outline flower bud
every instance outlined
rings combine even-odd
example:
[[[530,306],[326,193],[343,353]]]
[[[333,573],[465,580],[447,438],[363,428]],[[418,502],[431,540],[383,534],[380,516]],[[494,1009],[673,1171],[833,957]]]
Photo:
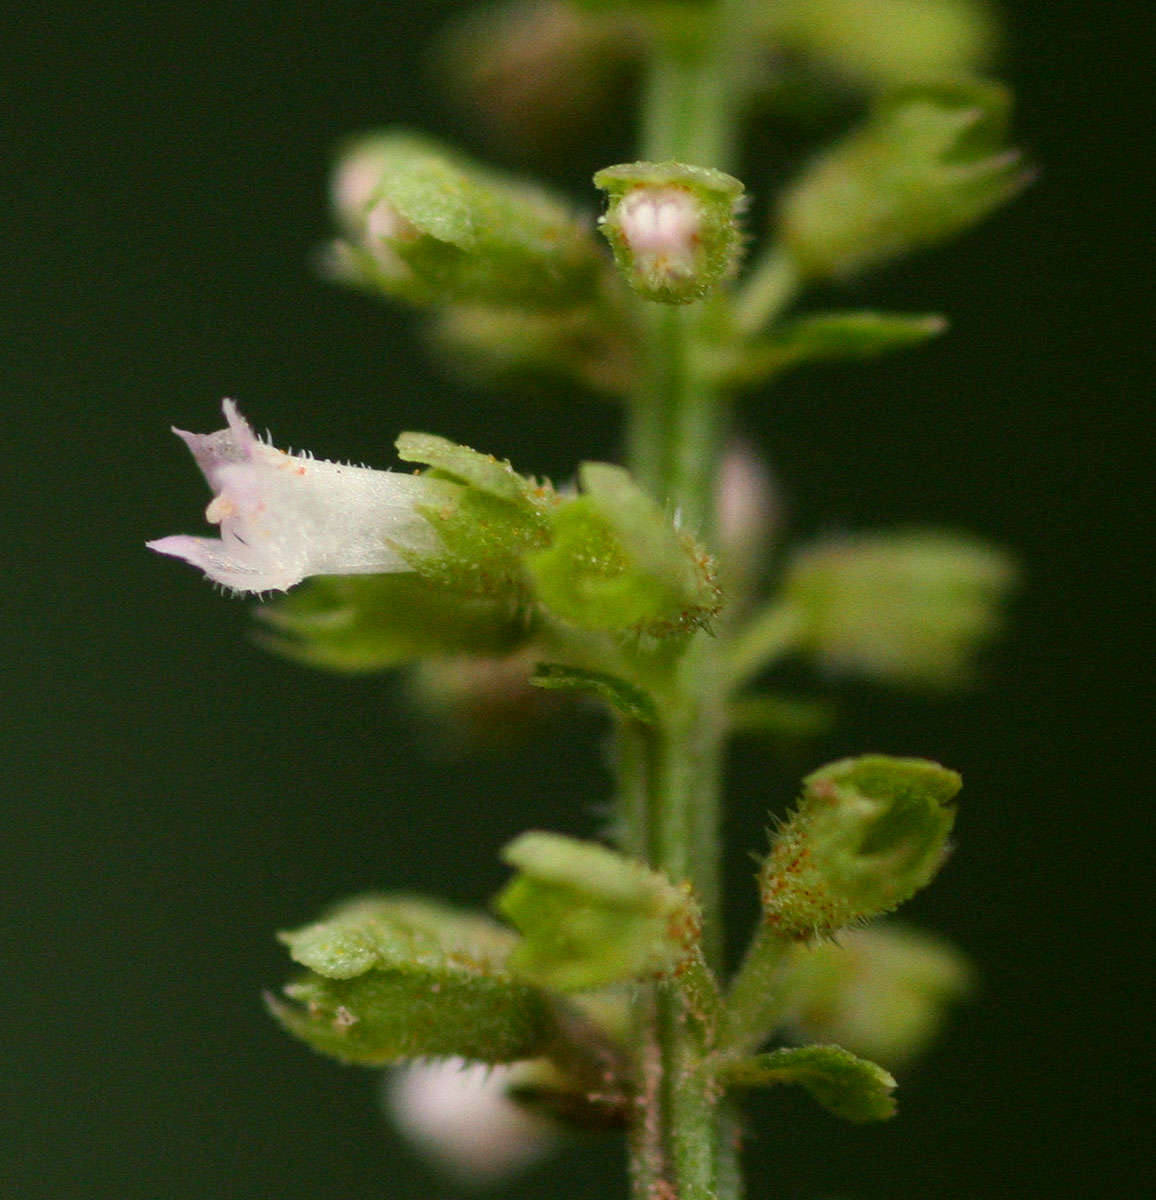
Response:
[[[587,302],[598,293],[606,267],[590,228],[567,207],[543,190],[496,172],[428,139],[397,129],[362,137],[347,148],[336,168],[333,196],[335,213],[345,236],[330,253],[329,266],[340,280],[418,303],[490,303],[546,310]]]
[[[1020,192],[1030,178],[1019,153],[1002,146],[1011,102],[1006,92],[994,83],[967,82],[901,89],[878,102],[869,121],[818,158],[783,194],[779,208],[780,237],[800,270],[811,278],[851,275],[960,233]]]
[[[872,755],[835,762],[807,776],[799,807],[779,829],[760,873],[762,904],[767,921],[779,934],[798,939],[820,937],[895,909],[932,880],[942,864],[955,815],[953,801],[962,784],[958,774],[929,761]]]
[[[999,629],[999,606],[1015,582],[1016,566],[1005,552],[980,540],[930,529],[867,534],[827,540],[799,552],[787,568],[783,594],[801,619],[800,645],[832,671],[856,673],[891,683],[910,686],[943,687],[967,683],[975,654]]]
[[[564,991],[579,991],[669,972],[688,956],[697,939],[701,923],[698,908],[687,892],[645,865],[601,845],[547,833],[526,833],[506,847],[503,858],[520,872],[496,900],[498,911],[515,925],[525,938],[510,957],[510,966],[517,974],[543,986]]]
[[[648,299],[668,303],[687,303],[702,298],[735,269],[741,239],[736,214],[744,186],[736,179],[719,171],[672,162],[656,163],[641,162],[604,168],[594,176],[595,185],[609,194],[609,206],[599,225],[611,246],[619,269],[632,289]]]

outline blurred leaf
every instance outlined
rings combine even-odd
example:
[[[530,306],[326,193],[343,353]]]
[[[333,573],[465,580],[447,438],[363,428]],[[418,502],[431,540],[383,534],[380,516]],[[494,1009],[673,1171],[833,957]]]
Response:
[[[353,673],[382,670],[422,658],[469,654],[503,654],[527,638],[526,618],[508,603],[451,594],[410,572],[384,575],[323,576],[310,579],[284,597],[258,608],[257,615],[273,632],[259,635],[259,640],[273,651],[308,665]]]
[[[504,3],[470,8],[454,19],[438,50],[438,75],[469,118],[502,143],[534,161],[566,164],[566,156],[601,117],[618,112],[627,100],[625,85],[636,71],[646,42],[634,21],[612,7],[600,13],[585,12],[568,0],[514,0]]]
[[[617,303],[617,294],[608,294],[606,303],[538,313],[494,306],[456,305],[439,309],[429,330],[438,355],[465,377],[530,394],[544,387],[551,396],[560,380],[580,385],[602,396],[621,397],[630,393],[636,382],[639,333],[631,313]]]
[[[765,6],[768,31],[776,44],[812,56],[858,82],[879,88],[970,73],[982,67],[990,57],[999,37],[990,5],[980,0],[778,0]]]
[[[811,700],[797,697],[765,694],[742,696],[731,703],[729,710],[730,727],[734,733],[776,737],[799,738],[817,737],[829,731],[835,720],[834,710],[829,702]]]
[[[815,314],[787,322],[777,328],[771,337],[742,347],[734,353],[734,361],[721,372],[730,383],[750,385],[789,368],[813,362],[870,359],[917,346],[943,333],[948,327],[947,319],[938,315],[909,315],[864,311]]]
[[[970,680],[977,652],[993,639],[1000,626],[1000,607],[1017,580],[1016,564],[1004,550],[976,538],[946,531],[914,529],[849,535],[825,539],[796,552],[786,568],[782,595],[800,619],[799,646],[831,671],[858,674],[900,686],[943,688],[962,686]]]
[[[645,692],[624,680],[606,673],[554,663],[542,663],[537,666],[531,679],[533,686],[546,689],[582,692],[596,696],[620,714],[648,724],[654,724],[658,717],[653,699]]]
[[[790,1003],[784,1022],[804,1041],[832,1041],[895,1069],[926,1050],[936,1037],[950,1007],[965,998],[974,986],[975,972],[963,953],[944,939],[890,922],[845,932],[836,941],[797,945],[792,948]]]
[[[1004,144],[1011,104],[1010,94],[999,85],[979,80],[904,87],[877,100],[868,121],[821,154],[782,194],[779,206],[780,235],[793,261],[810,278],[851,275],[959,234],[1016,195],[1031,179],[1019,153]]]

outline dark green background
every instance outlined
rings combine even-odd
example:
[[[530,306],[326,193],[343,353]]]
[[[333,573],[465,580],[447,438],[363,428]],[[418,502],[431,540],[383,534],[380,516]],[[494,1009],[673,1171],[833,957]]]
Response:
[[[247,604],[218,596],[191,571],[145,553],[145,538],[198,529],[204,487],[167,426],[212,430],[225,394],[283,444],[384,465],[398,430],[428,427],[562,478],[577,459],[615,453],[615,427],[601,406],[578,400],[513,404],[451,385],[428,364],[407,317],[318,283],[308,259],[328,228],[323,197],[328,151],[344,133],[392,120],[461,133],[421,75],[422,47],[451,4],[39,4],[4,18],[4,65],[14,129],[4,140],[4,560],[9,575],[6,662],[1,1195],[31,1200],[452,1197],[379,1125],[370,1075],[334,1067],[286,1040],[262,1013],[259,993],[284,975],[272,932],[346,893],[373,887],[424,889],[481,902],[501,883],[494,850],[526,824],[588,832],[605,791],[596,722],[553,726],[516,759],[455,757],[409,716],[393,680],[335,681],[268,658],[250,644]],[[776,462],[796,531],[919,519],[962,525],[1017,547],[1029,574],[992,686],[969,698],[932,704],[856,691],[846,697],[851,721],[816,757],[863,748],[932,755],[963,771],[967,786],[956,859],[911,914],[969,946],[983,967],[984,992],[903,1090],[901,1118],[884,1129],[848,1130],[787,1095],[760,1101],[752,1117],[753,1197],[1137,1195],[1139,1061],[1150,1022],[1140,994],[1148,960],[1151,787],[1138,718],[1151,608],[1142,586],[1147,458],[1139,452],[1151,330],[1150,215],[1133,202],[1151,154],[1146,54],[1138,38],[1146,4],[1020,3],[1011,6],[1009,72],[1022,95],[1018,134],[1042,169],[1040,183],[1008,213],[958,244],[855,289],[851,302],[948,311],[955,329],[940,345],[872,369],[816,373],[745,409],[747,425]],[[739,758],[731,824],[737,913],[750,916],[747,848],[760,844],[766,808],[790,798],[793,773],[746,752]],[[618,1147],[596,1142],[517,1184],[509,1194],[600,1198],[622,1194]],[[625,117],[569,165],[570,187],[631,146]]]

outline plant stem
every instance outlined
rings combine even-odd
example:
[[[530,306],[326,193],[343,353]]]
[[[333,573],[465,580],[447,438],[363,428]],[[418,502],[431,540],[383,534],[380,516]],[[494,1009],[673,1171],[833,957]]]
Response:
[[[660,720],[655,726],[623,721],[619,736],[619,822],[625,847],[677,881],[690,880],[704,912],[703,963],[697,963],[693,980],[641,987],[633,1008],[639,1107],[630,1133],[634,1200],[736,1200],[741,1190],[730,1111],[719,1102],[703,1061],[713,1038],[716,1005],[705,1002],[721,955],[719,795],[723,743],[726,733],[726,695],[717,639],[699,632],[668,662],[660,698]],[[642,313],[646,342],[643,382],[632,399],[628,440],[629,465],[644,488],[674,511],[683,528],[709,543],[713,534],[715,481],[730,411],[707,368],[709,304],[671,305],[644,303]],[[727,169],[735,151],[737,116],[746,80],[752,0],[717,0],[707,26],[692,32],[658,28],[644,106],[641,157]]]
[[[731,986],[726,1005],[726,1019],[721,1035],[723,1053],[745,1053],[757,1049],[779,1023],[789,997],[786,990],[788,980],[784,971],[791,945],[790,941],[774,931],[764,923],[759,928],[748,950],[746,957]]]

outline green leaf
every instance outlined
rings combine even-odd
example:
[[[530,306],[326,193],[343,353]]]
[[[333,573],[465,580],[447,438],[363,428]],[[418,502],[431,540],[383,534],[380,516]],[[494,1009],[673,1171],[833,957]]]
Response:
[[[769,926],[784,936],[800,939],[822,936],[893,910],[930,882],[941,866],[955,817],[954,800],[962,784],[958,774],[926,760],[869,755],[837,761],[807,776],[798,808],[777,832],[760,874],[763,910]]]
[[[365,897],[342,905],[321,922],[279,935],[294,959],[311,973],[284,989],[288,1002],[270,997],[270,1010],[287,1029],[319,1051],[346,1062],[376,1066],[411,1057],[455,1055],[484,1062],[508,1062],[541,1054],[554,1036],[555,1024],[549,996],[512,976],[506,966],[515,938],[487,918],[418,897]]]
[[[584,495],[565,500],[552,513],[552,545],[526,559],[540,601],[557,616],[581,628],[599,631],[643,632],[658,636],[685,633],[704,626],[718,611],[722,602],[712,560],[645,495],[624,469],[607,464],[586,462],[579,471]]]
[[[658,720],[654,700],[646,692],[622,679],[606,673],[555,663],[542,663],[537,666],[530,682],[538,688],[582,692],[596,696],[622,715],[652,725]]]
[[[650,978],[667,973],[688,956],[697,939],[702,919],[688,892],[646,866],[604,846],[549,833],[525,833],[505,848],[502,858],[520,872],[495,900],[498,911],[518,928],[525,938],[511,956],[510,965],[519,975],[545,987],[563,991],[583,991],[640,978]]]
[[[385,575],[313,577],[284,597],[257,610],[257,615],[271,630],[258,639],[275,652],[309,665],[350,673],[382,670],[429,657],[506,654],[525,641],[529,633],[525,617],[508,603],[452,594],[413,574],[399,573]]]
[[[725,374],[730,381],[750,384],[792,367],[812,362],[847,360],[866,360],[919,345],[942,334],[948,327],[947,319],[937,314],[908,315],[865,311],[817,314],[790,321],[778,327],[772,337],[742,348],[737,354],[736,362]]]
[[[834,1115],[852,1122],[861,1123],[889,1119],[896,1111],[892,1093],[897,1083],[884,1068],[833,1045],[812,1045],[799,1048],[786,1048],[727,1063],[720,1072],[720,1079],[731,1086],[748,1088],[784,1084],[796,1084],[804,1088],[821,1105]]]

